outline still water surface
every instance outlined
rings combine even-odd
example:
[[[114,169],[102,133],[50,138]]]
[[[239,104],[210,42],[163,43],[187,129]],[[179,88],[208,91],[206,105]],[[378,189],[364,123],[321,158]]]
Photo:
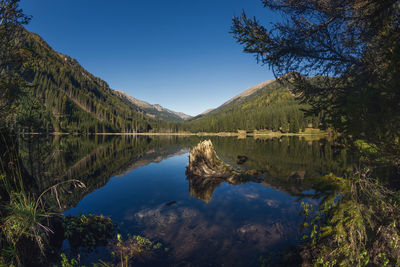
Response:
[[[59,137],[40,141],[40,146],[33,142],[24,145],[23,149],[43,158],[44,164],[38,165],[26,158],[31,171],[39,179],[38,183],[43,188],[60,181],[70,179],[80,179],[88,188],[64,188],[59,197],[65,215],[92,214],[110,216],[118,225],[122,235],[141,235],[153,241],[159,241],[170,250],[159,259],[139,259],[136,265],[197,266],[260,266],[259,257],[277,257],[294,246],[301,243],[301,238],[305,233],[300,231],[303,220],[301,214],[301,200],[317,204],[319,196],[312,195],[319,190],[316,186],[320,176],[332,172],[340,175],[350,163],[345,151],[333,149],[329,141],[324,139],[291,137],[256,139],[252,138],[240,139],[233,137],[175,137],[94,136],[88,137]],[[200,183],[191,180],[185,174],[190,149],[203,139],[211,139],[220,158],[238,170],[256,170],[264,174],[255,182],[243,181],[238,184],[231,184],[218,179],[213,179]],[[81,257],[86,264],[99,259],[112,260],[106,249],[100,249],[96,252]],[[249,159],[243,164],[237,164],[235,160],[238,155],[245,155]],[[68,250],[68,243],[63,247]]]

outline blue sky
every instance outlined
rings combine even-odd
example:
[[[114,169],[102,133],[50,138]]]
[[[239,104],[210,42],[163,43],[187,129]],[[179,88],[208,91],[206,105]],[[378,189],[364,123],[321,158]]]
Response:
[[[271,22],[277,19],[263,7],[260,0],[125,0],[118,1],[93,0],[22,0],[21,5],[25,13],[34,16],[27,29],[40,35],[57,51],[68,55],[75,59],[90,72],[106,81],[114,89],[122,90],[139,99],[192,115],[196,115],[210,108],[215,108],[230,98],[251,86],[273,78],[271,71],[265,66],[258,65],[252,55],[243,53],[242,48],[232,37],[230,31],[232,16],[240,14],[244,9],[248,15],[259,17],[263,22]]]

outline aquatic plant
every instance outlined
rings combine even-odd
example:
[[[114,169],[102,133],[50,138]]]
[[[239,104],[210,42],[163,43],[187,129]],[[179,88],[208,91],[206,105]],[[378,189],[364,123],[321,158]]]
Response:
[[[111,218],[102,215],[98,216],[90,214],[89,215],[71,216],[67,216],[63,218],[64,237],[69,241],[72,248],[76,250],[80,247],[84,248],[89,251],[96,247],[100,245],[108,245],[108,240],[113,238],[115,233],[116,224],[112,222]]]
[[[61,267],[78,267],[79,265],[79,264],[78,260],[74,259],[75,258],[69,259],[68,259],[66,255],[63,253],[61,253],[61,263],[60,261]]]
[[[159,242],[155,243],[144,237],[137,235],[132,236],[128,236],[126,240],[123,240],[121,235],[119,233],[117,236],[117,243],[113,247],[112,251],[112,255],[119,258],[120,263],[119,264],[120,267],[130,266],[130,262],[136,257],[145,253],[148,253],[152,251],[158,250],[162,248],[162,244]]]

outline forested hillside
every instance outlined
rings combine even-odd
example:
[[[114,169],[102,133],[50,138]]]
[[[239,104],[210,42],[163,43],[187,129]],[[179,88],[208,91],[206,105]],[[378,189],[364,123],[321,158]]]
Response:
[[[228,101],[219,107],[203,115],[198,116],[186,123],[183,127],[187,130],[198,132],[204,131],[207,132],[215,132],[245,130],[267,130],[296,133],[310,126],[317,128],[322,127],[320,116],[305,117],[303,110],[309,109],[308,105],[302,104],[296,100],[294,95],[292,94],[287,86],[274,80],[262,83],[262,84],[252,87]]]
[[[92,132],[123,132],[146,131],[151,129],[152,120],[148,118],[136,107],[131,103],[122,99],[110,88],[106,82],[94,76],[87,71],[75,60],[65,55],[55,52],[39,35],[24,31],[23,36],[23,57],[24,63],[21,67],[20,71],[27,82],[25,89],[26,93],[19,105],[17,120],[20,130],[32,131],[81,132],[85,133]]]
[[[308,127],[318,128],[323,126],[319,117],[305,117],[303,111],[309,107],[298,102],[286,86],[276,81],[268,81],[250,88],[210,112],[203,114],[184,122],[189,116],[166,109],[158,105],[152,105],[134,98],[120,91],[113,91],[106,82],[94,76],[82,67],[77,61],[66,55],[56,52],[39,36],[24,30],[22,36],[23,51],[21,53],[23,61],[19,69],[26,82],[24,90],[25,94],[20,100],[17,107],[16,127],[23,132],[77,132],[81,133],[122,132],[175,132],[179,131],[202,132],[235,132],[239,130],[267,130],[297,133]]]

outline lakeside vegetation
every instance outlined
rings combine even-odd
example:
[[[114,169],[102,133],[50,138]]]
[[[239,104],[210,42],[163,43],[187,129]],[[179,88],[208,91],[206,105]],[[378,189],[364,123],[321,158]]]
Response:
[[[110,135],[108,136],[117,135],[123,135],[130,136],[128,135],[139,136],[155,136],[160,135],[191,136],[227,136],[250,137],[269,137],[273,136],[277,137],[282,136],[324,136],[328,135],[333,136],[336,134],[330,130],[323,130],[315,128],[306,128],[302,131],[295,133],[287,132],[289,133],[282,133],[281,131],[263,130],[257,130],[251,131],[239,130],[236,132],[191,132],[187,131],[169,132],[152,132],[130,133],[122,133],[118,132],[106,133],[83,133],[85,134],[77,133],[65,133],[55,132],[51,134],[55,136],[72,135],[78,136],[81,135]],[[40,133],[25,133],[21,136],[38,135],[43,135]]]

